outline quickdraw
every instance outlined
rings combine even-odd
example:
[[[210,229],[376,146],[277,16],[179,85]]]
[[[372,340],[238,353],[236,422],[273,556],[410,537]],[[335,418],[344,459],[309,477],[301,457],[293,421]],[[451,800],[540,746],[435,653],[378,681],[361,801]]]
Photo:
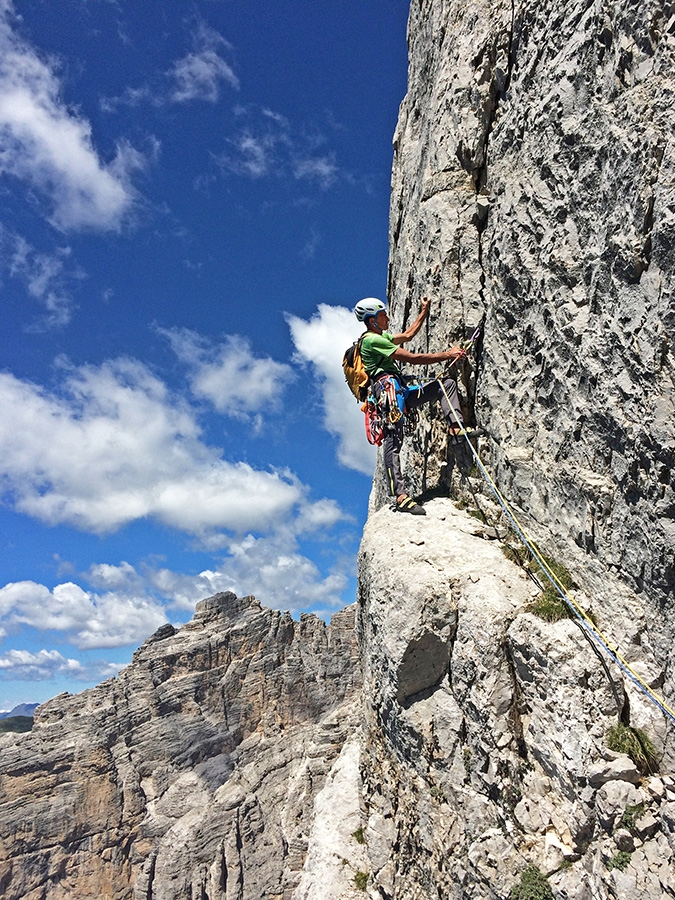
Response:
[[[407,436],[411,436],[414,432],[419,422],[419,413],[417,409],[406,410],[404,426],[404,432]]]
[[[398,428],[403,428],[405,434],[409,436],[414,432],[419,420],[417,409],[405,410],[405,394],[397,379],[392,376],[387,376],[376,382],[377,387],[374,391],[372,385],[365,404],[361,407],[365,416],[365,425],[366,435],[369,443],[378,446],[382,444],[386,430],[392,430]]]
[[[366,436],[369,443],[376,446],[380,446],[384,439],[384,428],[378,405],[370,394],[362,408],[365,415],[365,424]]]

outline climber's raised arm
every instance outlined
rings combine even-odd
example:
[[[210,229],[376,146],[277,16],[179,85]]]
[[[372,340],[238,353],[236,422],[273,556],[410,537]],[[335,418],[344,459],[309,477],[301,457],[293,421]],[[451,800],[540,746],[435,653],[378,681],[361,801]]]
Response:
[[[392,343],[399,345],[409,341],[417,334],[428,315],[431,302],[428,298],[423,297],[422,300],[421,310],[416,320],[403,332],[398,334],[392,335]]]
[[[439,362],[456,361],[467,356],[464,349],[458,346],[454,346],[448,350],[444,351],[429,353],[414,353],[401,348],[396,349],[391,357],[398,362],[416,365],[425,365]]]

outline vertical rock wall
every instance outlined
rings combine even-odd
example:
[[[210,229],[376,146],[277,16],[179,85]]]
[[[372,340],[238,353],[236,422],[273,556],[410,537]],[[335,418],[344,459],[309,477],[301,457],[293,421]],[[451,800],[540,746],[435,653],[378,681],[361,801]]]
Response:
[[[675,9],[663,0],[531,2],[413,0],[409,25],[409,92],[403,103],[396,132],[390,232],[390,295],[396,327],[410,320],[425,293],[434,299],[434,312],[412,349],[437,349],[483,325],[475,370],[463,373],[468,415],[477,417],[490,433],[482,453],[504,492],[541,526],[551,551],[564,558],[573,542],[645,598],[654,620],[650,635],[666,666],[675,628],[675,435],[673,245],[675,234]],[[433,488],[448,477],[437,465],[445,454],[440,426],[426,420],[409,447],[411,484],[418,492]]]
[[[675,706],[675,602],[675,434],[673,248],[675,217],[675,7],[662,0],[539,0],[412,0],[409,24],[409,87],[395,132],[390,227],[389,296],[396,330],[411,322],[425,294],[433,300],[432,315],[409,348],[436,351],[482,327],[473,367],[459,372],[467,418],[487,427],[481,457],[542,547],[569,567],[578,586],[575,595],[648,684]],[[429,412],[406,447],[405,468],[413,491],[427,495],[427,518],[414,521],[386,510],[382,486],[376,482],[360,557],[359,634],[364,671],[365,739],[362,766],[373,896],[385,900],[504,900],[527,865],[535,865],[546,878],[530,896],[586,900],[642,900],[675,896],[675,793],[672,728],[666,718],[610,663],[613,688],[597,656],[571,621],[547,624],[529,612],[535,587],[510,570],[493,538],[506,532],[466,454],[447,445],[438,412]],[[627,757],[607,750],[607,730],[620,719],[645,729],[658,746],[660,776],[640,775]],[[478,505],[498,530],[461,515],[450,501],[430,496],[446,493]]]

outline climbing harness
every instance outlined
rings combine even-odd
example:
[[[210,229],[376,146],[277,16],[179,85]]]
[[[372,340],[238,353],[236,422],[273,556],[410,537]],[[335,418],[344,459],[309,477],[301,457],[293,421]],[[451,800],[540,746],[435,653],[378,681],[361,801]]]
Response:
[[[394,375],[384,375],[371,384],[366,401],[362,407],[365,415],[365,427],[367,439],[370,443],[378,446],[382,444],[385,432],[401,428],[405,434],[409,436],[413,433],[419,421],[419,415],[417,410],[413,408],[407,410],[405,401],[410,389],[406,385],[402,385]],[[411,389],[421,389],[421,385],[416,386]]]
[[[469,447],[478,468],[516,532],[556,592],[571,611],[582,628],[616,664],[635,686],[675,724],[675,711],[649,687],[622,656],[619,651],[597,627],[569,594],[538,551],[534,543],[497,487],[481,460],[462,423],[451,404],[441,378],[438,378],[442,390],[455,418],[461,433]]]

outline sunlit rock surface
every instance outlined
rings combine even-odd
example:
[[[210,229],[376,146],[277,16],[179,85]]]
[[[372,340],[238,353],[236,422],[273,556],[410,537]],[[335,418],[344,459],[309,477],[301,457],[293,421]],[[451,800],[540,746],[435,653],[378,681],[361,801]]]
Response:
[[[675,893],[675,782],[671,776],[642,778],[630,757],[607,750],[605,736],[624,708],[628,691],[631,717],[651,734],[662,758],[667,737],[664,717],[642,694],[625,687],[613,666],[614,688],[578,625],[569,619],[547,624],[528,610],[539,590],[523,569],[505,556],[494,529],[460,510],[447,498],[428,501],[426,518],[405,516],[383,508],[368,519],[361,548],[358,629],[364,676],[364,819],[374,896],[389,898],[505,898],[528,864],[547,875],[556,898],[669,897]],[[659,685],[664,674],[645,645],[645,617],[631,592],[615,580],[610,611],[597,609],[599,622],[611,635],[629,635],[631,662]],[[632,840],[634,847],[626,873],[611,867],[611,862]],[[630,807],[638,820],[625,836],[618,827]],[[575,600],[589,609],[591,598],[575,590]],[[497,510],[485,499],[481,507],[491,518]],[[664,758],[661,772],[673,771]],[[626,889],[626,876],[638,885]]]
[[[675,587],[675,396],[673,388],[675,185],[675,128],[672,111],[675,94],[675,32],[670,4],[663,2],[459,2],[423,0],[412,3],[409,31],[410,58],[409,87],[396,128],[390,231],[390,295],[396,328],[410,321],[425,294],[433,299],[433,314],[413,346],[437,350],[482,328],[474,372],[464,371],[469,419],[477,416],[490,432],[485,451],[502,489],[564,545],[573,541],[646,596],[669,626],[661,650],[669,649],[674,620],[670,599]],[[414,444],[413,488],[421,492],[444,478],[435,449],[443,440],[439,425],[424,423]]]
[[[673,669],[675,560],[673,339],[675,306],[673,295],[675,20],[671,6],[662,2],[415,2],[411,5],[409,86],[395,134],[390,225],[389,293],[395,331],[410,323],[424,294],[432,298],[432,315],[410,348],[438,350],[481,329],[472,366],[458,373],[467,419],[488,429],[479,449],[493,477],[540,545],[572,572],[584,604],[648,685],[674,703]],[[663,715],[609,662],[619,705],[599,659],[571,621],[548,625],[526,611],[527,582],[500,581],[505,561],[493,540],[468,543],[462,527],[440,498],[427,505],[428,518],[402,524],[388,511],[381,478],[375,486],[361,557],[360,633],[367,707],[364,765],[374,887],[381,897],[505,898],[527,864],[545,873],[556,898],[660,897],[673,895],[673,735]],[[406,444],[405,467],[412,491],[426,497],[448,495],[488,512],[490,538],[508,528],[466,449],[448,447],[441,417],[432,411]],[[661,779],[641,779],[630,760],[607,753],[604,734],[619,714],[651,735],[661,755]],[[647,818],[627,831],[624,815],[634,808]],[[390,551],[379,549],[385,527]],[[442,508],[446,533],[437,531]],[[436,567],[435,590],[427,583]]]
[[[167,625],[146,642],[120,676],[78,696],[61,695],[38,709],[32,734],[4,736],[0,745],[0,892],[6,900],[113,898],[241,900],[289,896],[300,878],[314,816],[314,801],[358,721],[357,698],[360,676],[351,607],[335,615],[329,627],[312,615],[295,622],[287,615],[261,608],[255,599],[222,594],[199,603],[194,619],[178,631]],[[345,838],[358,856],[359,846],[349,834]]]
[[[413,491],[426,496],[426,518],[393,514],[377,477],[360,556],[356,643],[353,608],[324,623],[263,610],[253,599],[222,595],[201,603],[192,624],[158,631],[119,678],[77,697],[59,697],[39,710],[32,734],[0,737],[0,894],[13,900],[81,900],[85,898],[241,900],[505,900],[527,866],[536,866],[557,900],[659,900],[675,896],[675,741],[667,718],[609,661],[603,662],[574,621],[544,622],[528,608],[540,589],[501,549],[509,527],[465,447],[448,448],[442,419],[432,410],[406,445],[403,463]],[[409,83],[394,140],[389,285],[394,330],[410,323],[424,294],[433,300],[431,317],[409,347],[437,351],[480,330],[472,366],[458,373],[468,421],[487,427],[479,450],[496,482],[541,547],[573,573],[575,598],[648,686],[675,706],[675,552],[673,335],[673,240],[675,236],[675,10],[667,2],[412,0]],[[627,755],[607,750],[606,731],[620,720],[648,732],[658,755],[658,771],[644,775]]]

